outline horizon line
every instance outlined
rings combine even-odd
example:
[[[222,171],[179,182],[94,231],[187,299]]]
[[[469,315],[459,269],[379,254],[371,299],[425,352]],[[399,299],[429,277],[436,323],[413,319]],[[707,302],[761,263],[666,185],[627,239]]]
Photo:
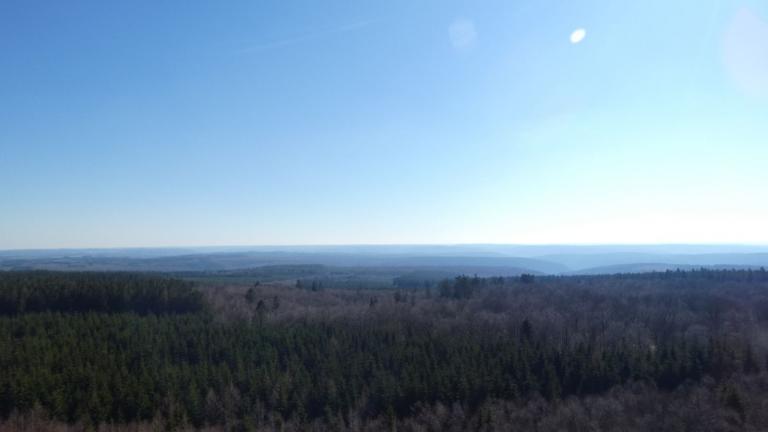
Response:
[[[9,252],[62,251],[69,251],[100,250],[104,251],[119,250],[153,250],[186,249],[242,248],[320,248],[343,247],[450,247],[473,246],[496,246],[529,247],[533,248],[538,247],[668,247],[683,246],[706,247],[768,247],[768,242],[756,242],[752,243],[738,242],[681,242],[635,243],[631,242],[613,243],[501,243],[480,242],[476,243],[327,243],[305,244],[300,243],[272,244],[235,244],[213,245],[209,244],[193,245],[134,246],[76,246],[52,247],[0,248],[0,253]]]

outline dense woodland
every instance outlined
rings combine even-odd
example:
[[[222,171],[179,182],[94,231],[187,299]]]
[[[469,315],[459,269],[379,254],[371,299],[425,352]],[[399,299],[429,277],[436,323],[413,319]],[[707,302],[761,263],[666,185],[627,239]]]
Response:
[[[132,312],[138,314],[194,313],[202,311],[205,306],[201,292],[192,288],[192,284],[181,280],[126,273],[62,273],[40,271],[36,272],[14,272],[0,273],[0,314],[7,315],[42,312],[82,313],[89,312],[111,313]]]
[[[111,273],[0,272],[0,429],[140,430],[212,429],[241,430],[394,430],[417,431],[470,430],[768,430],[768,273],[761,271],[697,271],[605,276],[485,278],[464,276],[439,282],[410,280],[388,289],[346,285],[342,290],[326,280],[297,279],[269,283],[253,280],[227,284],[196,279],[196,284],[163,276]]]

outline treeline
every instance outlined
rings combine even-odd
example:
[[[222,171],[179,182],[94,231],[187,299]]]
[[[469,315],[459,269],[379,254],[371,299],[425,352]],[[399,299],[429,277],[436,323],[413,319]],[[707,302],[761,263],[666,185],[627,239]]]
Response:
[[[28,272],[0,272],[0,315],[11,315],[40,312],[101,312],[110,313],[133,312],[140,314],[183,313],[192,313],[201,311],[204,307],[203,295],[189,283],[181,280],[158,276],[126,273],[68,272],[30,271]]]
[[[608,277],[619,279],[650,280],[683,280],[717,282],[768,282],[768,271],[764,267],[745,269],[721,269],[703,268],[692,270],[667,270],[662,272],[632,273],[622,273],[610,275],[567,276],[566,278],[583,278],[604,279]]]
[[[712,282],[768,282],[768,272],[764,267],[747,269],[721,269],[703,268],[691,270],[670,270],[642,273],[620,273],[608,275],[579,275],[559,276],[524,274],[514,277],[491,277],[479,278],[484,283],[494,283],[520,281],[525,282],[533,282],[537,277],[543,281],[549,281],[563,279],[572,282],[579,280],[604,280],[608,278],[615,280],[632,280],[659,281],[682,280],[693,282],[699,281]],[[454,279],[449,272],[429,271],[415,271],[393,279],[393,285],[398,288],[409,289],[419,289],[437,286],[441,284],[445,287],[445,283],[452,283]],[[479,279],[475,276],[471,278],[462,274],[459,278],[468,279]]]

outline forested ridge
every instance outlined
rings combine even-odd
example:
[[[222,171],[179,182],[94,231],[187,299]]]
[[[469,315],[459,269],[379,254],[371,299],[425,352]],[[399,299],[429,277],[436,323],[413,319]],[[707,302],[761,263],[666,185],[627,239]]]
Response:
[[[329,290],[305,280],[298,283],[192,287],[189,283],[156,275],[109,273],[0,272],[0,414],[9,426],[27,424],[30,413],[48,420],[81,428],[131,424],[168,429],[213,427],[234,430],[450,430],[509,430],[509,423],[547,430],[547,424],[579,426],[599,421],[589,406],[612,396],[638,410],[660,409],[650,402],[672,395],[682,402],[696,393],[699,408],[709,412],[691,416],[687,405],[655,425],[667,429],[665,421],[682,422],[679,430],[757,430],[768,425],[759,412],[768,390],[765,373],[768,362],[761,340],[768,317],[768,279],[764,271],[700,271],[616,276],[488,278],[462,277],[416,288]],[[636,421],[646,421],[659,413],[640,412]],[[583,416],[562,414],[565,407]]]
[[[75,272],[61,273],[46,271],[31,271],[29,272],[0,272],[0,314],[5,315],[40,312],[99,312],[108,313],[133,312],[138,314],[163,313],[189,313],[201,311],[204,307],[202,295],[187,282],[177,279],[142,274],[126,273]]]

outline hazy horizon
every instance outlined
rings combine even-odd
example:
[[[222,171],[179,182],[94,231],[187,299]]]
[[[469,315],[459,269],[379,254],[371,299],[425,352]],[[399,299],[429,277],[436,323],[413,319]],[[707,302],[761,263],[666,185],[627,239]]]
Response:
[[[344,253],[417,252],[421,254],[437,251],[448,252],[463,252],[470,251],[478,253],[503,253],[510,256],[538,256],[537,254],[567,253],[588,254],[625,253],[652,253],[701,254],[722,253],[733,254],[768,253],[768,244],[752,243],[597,243],[566,244],[551,243],[533,244],[496,243],[358,243],[351,244],[255,244],[148,246],[133,246],[38,248],[0,249],[0,254],[26,253],[85,252],[105,253],[114,252],[124,252],[129,254],[133,252],[150,251],[173,253],[216,253],[239,252],[278,252],[282,251],[297,252],[325,252],[344,251]]]
[[[725,247],[768,248],[768,242],[711,242],[631,243],[528,243],[449,243],[444,243],[295,243],[273,244],[244,243],[240,244],[235,243],[227,244],[185,244],[148,246],[144,245],[130,246],[120,245],[98,246],[52,247],[37,247],[0,249],[3,252],[13,251],[36,250],[44,251],[51,250],[108,250],[151,249],[239,249],[256,248],[260,249],[269,248],[296,248],[375,247],[472,247],[494,246],[527,247],[535,248],[542,247],[584,248],[595,247],[620,248],[622,247],[639,248],[668,247]]]

